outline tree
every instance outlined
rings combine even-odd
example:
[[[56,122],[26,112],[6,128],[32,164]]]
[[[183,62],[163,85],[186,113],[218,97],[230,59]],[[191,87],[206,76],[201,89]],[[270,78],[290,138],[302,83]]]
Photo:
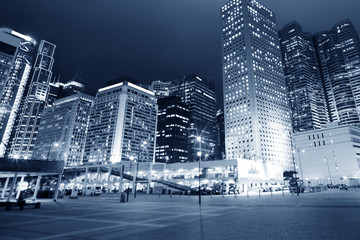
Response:
[[[298,172],[294,171],[284,171],[283,173],[284,181],[287,180],[289,180],[294,179],[296,174],[298,174]]]

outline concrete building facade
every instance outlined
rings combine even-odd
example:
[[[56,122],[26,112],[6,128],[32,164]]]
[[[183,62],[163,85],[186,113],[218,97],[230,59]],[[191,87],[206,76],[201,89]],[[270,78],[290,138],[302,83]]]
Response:
[[[88,135],[86,140],[85,151],[83,162],[88,163],[113,163],[134,160],[144,162],[153,162],[155,155],[155,139],[157,119],[157,105],[155,95],[153,92],[138,86],[128,81],[121,81],[98,90],[91,113],[89,129]]]
[[[38,137],[35,142],[34,153],[33,159],[58,160],[63,160],[67,166],[76,165],[82,163],[86,137],[88,129],[91,108],[94,100],[94,97],[84,94],[76,94],[55,101],[52,106],[45,109],[42,115],[42,120],[39,127]]]
[[[359,185],[360,173],[360,128],[347,125],[339,125],[336,123],[331,123],[320,129],[294,134],[294,142],[296,169],[302,179],[310,181],[310,183],[315,185],[320,183],[327,184],[334,183],[332,184],[345,183],[355,185]]]

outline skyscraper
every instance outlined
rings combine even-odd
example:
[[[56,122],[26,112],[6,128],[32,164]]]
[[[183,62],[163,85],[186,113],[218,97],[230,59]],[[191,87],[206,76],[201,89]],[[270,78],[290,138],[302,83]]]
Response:
[[[0,158],[4,156],[10,137],[20,105],[28,80],[33,62],[32,53],[36,42],[30,37],[9,29],[3,28],[0,31]]]
[[[142,162],[154,162],[155,139],[157,119],[157,107],[155,95],[152,91],[142,88],[121,78],[120,82],[112,81],[110,85],[98,90],[91,113],[89,129],[86,141],[84,158],[83,162],[99,162],[104,163],[126,161],[133,159]]]
[[[282,178],[282,171],[290,167],[291,155],[290,133],[291,129],[290,115],[282,66],[280,49],[274,14],[258,2],[254,0],[232,0],[222,7],[223,39],[223,73],[226,152],[226,159],[243,159],[240,165],[250,176],[240,176],[245,178],[250,177],[267,179],[272,178]]]
[[[35,140],[37,136],[39,126],[41,119],[40,115],[44,109],[47,103],[47,99],[49,91],[49,85],[52,75],[52,68],[54,60],[55,45],[46,41],[42,40],[39,45],[30,83],[29,84],[26,95],[21,103],[20,109],[13,129],[11,139],[7,149],[8,153],[11,158],[16,158],[31,159]]]
[[[60,98],[72,95],[78,93],[85,93],[85,82],[83,78],[82,73],[79,71],[78,71],[73,78],[72,77],[69,81],[62,85],[61,93],[60,94]]]
[[[198,161],[197,153],[201,150],[202,154],[208,159],[214,159],[214,149],[216,140],[215,139],[214,130],[216,123],[216,109],[215,88],[213,83],[205,78],[201,78],[195,74],[189,74],[172,81],[171,80],[170,93],[171,96],[178,96],[187,106],[189,110],[188,146],[189,155],[188,157],[188,161]],[[201,147],[197,141],[197,137],[201,137]]]
[[[182,102],[180,98],[176,96],[167,97],[158,99],[158,120],[157,125],[156,146],[155,161],[158,162],[170,163],[183,162],[188,162],[188,136],[189,116],[189,112],[188,108],[186,104]]]
[[[292,116],[292,121],[293,131],[296,132],[318,129],[329,121],[327,112],[324,92],[314,44],[312,35],[309,33],[303,32],[301,26],[296,22],[291,22],[283,27],[279,32],[281,50],[283,59],[285,77]]]
[[[33,159],[64,160],[67,166],[81,163],[85,145],[85,141],[89,123],[91,107],[93,103],[94,97],[84,94],[79,93],[55,101],[52,106],[46,108],[42,114],[42,119],[39,128],[38,133],[33,152]]]
[[[329,31],[320,32],[315,34],[315,39],[320,67],[325,91],[325,95],[327,103],[327,107],[329,114],[329,119],[331,122],[338,121],[342,124],[353,124],[357,125],[360,123],[359,119],[360,105],[360,44],[358,35],[353,26],[349,20],[345,20],[338,23]]]
[[[172,82],[166,82],[158,80],[157,81],[153,81],[150,87],[150,89],[154,92],[157,99],[169,96],[170,92],[169,87],[170,89],[171,83]]]
[[[223,108],[222,108],[218,110],[216,115],[217,119],[217,122],[215,128],[216,143],[215,152],[215,159],[217,160],[221,160],[226,158],[225,155],[225,132],[224,119],[224,115]]]

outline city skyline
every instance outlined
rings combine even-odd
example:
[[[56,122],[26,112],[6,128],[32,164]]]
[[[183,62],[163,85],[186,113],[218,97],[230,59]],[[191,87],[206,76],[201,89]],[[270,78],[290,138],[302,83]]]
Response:
[[[95,95],[97,89],[103,87],[107,81],[123,75],[128,75],[136,79],[141,83],[149,84],[155,80],[169,81],[185,74],[195,73],[202,77],[214,79],[217,98],[217,107],[222,104],[221,37],[221,28],[220,7],[228,1],[192,1],[171,2],[165,1],[134,1],[128,2],[108,1],[104,3],[98,3],[86,1],[86,8],[83,1],[72,2],[70,6],[67,1],[53,2],[39,1],[35,3],[19,3],[19,1],[8,1],[5,5],[7,10],[0,18],[3,25],[30,36],[36,39],[44,39],[54,43],[58,46],[58,50],[55,54],[56,63],[53,70],[53,76],[61,75],[61,81],[66,83],[78,70],[82,72],[87,85],[88,93]],[[275,12],[278,30],[290,21],[295,20],[301,24],[304,31],[314,32],[329,30],[337,22],[349,17],[358,31],[360,24],[360,18],[355,11],[360,7],[360,3],[353,1],[320,1],[312,2],[308,0],[299,2],[279,0],[264,0],[259,2]],[[26,11],[31,6],[32,11]],[[108,14],[101,14],[104,10]],[[107,60],[102,60],[105,55]],[[202,43],[206,38],[206,44]]]
[[[304,0],[300,1],[278,0],[126,0],[28,1],[13,0],[4,4],[5,12],[0,15],[0,84],[0,204],[6,211],[1,218],[1,239],[29,238],[34,239],[118,239],[122,237],[132,239],[359,239],[360,231],[356,227],[360,193],[360,43],[358,29],[360,25],[359,4],[352,0]],[[13,208],[23,208],[35,207],[33,215],[30,211],[8,212]]]

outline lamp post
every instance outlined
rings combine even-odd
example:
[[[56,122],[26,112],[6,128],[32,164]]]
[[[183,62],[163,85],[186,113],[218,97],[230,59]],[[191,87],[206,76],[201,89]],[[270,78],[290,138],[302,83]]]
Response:
[[[333,185],[332,182],[330,171],[329,165],[326,157],[324,157],[324,161],[326,162],[328,170],[328,172],[330,180],[330,184]]]
[[[291,144],[291,148],[292,156],[293,163],[294,173],[296,184],[297,195],[299,196],[299,192],[298,179],[296,175],[297,174],[296,169],[295,159],[294,152],[293,139],[290,131],[289,130],[289,135],[291,142],[290,140]]]
[[[303,173],[301,161],[300,155],[300,149],[298,148],[297,147],[298,157],[300,168],[302,181],[304,178],[303,177]],[[301,151],[303,153],[306,151],[303,149]]]
[[[197,154],[199,157],[199,187],[198,185],[199,189],[199,205],[201,205],[201,157],[202,153],[201,144],[201,137],[199,136],[197,136],[196,139],[199,143],[199,146],[200,150],[201,151],[197,152]]]
[[[132,162],[134,161],[134,157],[132,156],[128,157],[130,158],[130,175],[131,173]],[[127,203],[129,198],[130,192],[130,183],[128,184],[127,193]],[[133,183],[134,181],[134,176],[133,178]]]
[[[136,198],[136,193],[137,181],[137,177],[139,165],[140,159],[140,154],[143,149],[147,145],[147,141],[143,141],[139,147],[138,148],[138,155],[137,164],[135,176],[134,183],[135,183],[134,186],[134,198]]]

